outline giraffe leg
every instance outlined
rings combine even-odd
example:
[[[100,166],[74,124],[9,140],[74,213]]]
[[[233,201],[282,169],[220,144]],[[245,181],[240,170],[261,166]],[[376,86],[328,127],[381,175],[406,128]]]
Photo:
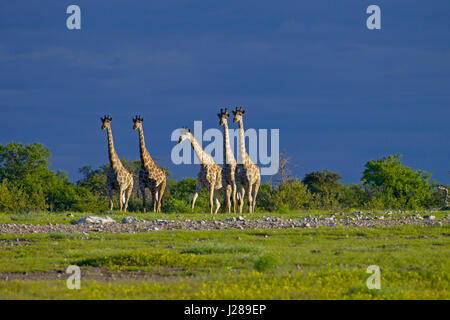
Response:
[[[157,192],[155,188],[152,188],[151,190],[152,198],[152,202],[153,212],[156,212],[157,198],[156,200],[157,194]]]
[[[122,211],[123,207],[123,205],[124,191],[122,187],[120,187],[119,190],[118,201],[119,199],[119,211]]]
[[[226,208],[227,206],[227,200],[226,196],[227,192],[226,193],[227,187],[227,182],[223,177],[222,180],[222,186],[223,196],[224,194],[223,199],[223,207]]]
[[[156,189],[155,196],[155,212],[158,212],[158,205],[159,193],[158,189]]]
[[[200,182],[200,180],[197,185],[195,193],[192,200],[191,209],[194,210],[196,200],[198,197],[199,193],[201,190],[202,186]]]
[[[235,186],[236,190],[236,204],[239,210],[240,203],[240,200],[241,186],[239,182],[236,182]]]
[[[142,196],[143,202],[143,212],[146,213],[146,199],[145,186],[141,185],[141,188],[140,188]]]
[[[236,185],[235,183],[232,183],[232,199],[233,209],[233,213],[236,213]]]
[[[220,204],[220,195],[219,190],[215,190],[215,194],[214,195],[216,204],[216,208],[214,213],[217,214],[218,211],[221,205]]]
[[[133,190],[133,186],[131,186],[133,185],[129,186],[127,190],[126,189],[125,200],[124,211],[127,212],[127,211],[129,200],[131,196]]]
[[[226,199],[226,203],[228,211],[228,213],[231,213],[231,204],[232,188],[231,184],[227,184],[226,187],[225,191],[224,196]]]
[[[244,200],[245,192],[245,186],[241,184],[240,187],[241,191],[240,189],[239,198],[239,213],[242,214],[242,211],[244,203],[243,198]]]
[[[241,195],[240,190],[242,188],[238,187],[236,189],[236,204],[239,210],[240,203],[240,199]]]
[[[247,195],[248,199],[249,213],[253,213],[252,208],[253,210],[253,206],[252,191],[252,185],[250,182],[247,186]]]
[[[254,213],[255,208],[256,204],[256,196],[257,196],[260,185],[260,180],[258,179],[259,180],[255,183],[253,191],[253,200],[252,198],[253,202],[253,206],[252,211]]]
[[[113,192],[111,186],[108,187],[109,201],[109,210],[112,211],[113,209]]]
[[[214,200],[213,202],[214,196],[214,191],[215,181],[212,181],[210,184],[210,214],[214,213],[213,212]]]
[[[158,199],[157,212],[161,212],[162,200],[163,195],[164,195],[166,184],[166,180],[164,179],[161,183],[159,187],[159,195]]]

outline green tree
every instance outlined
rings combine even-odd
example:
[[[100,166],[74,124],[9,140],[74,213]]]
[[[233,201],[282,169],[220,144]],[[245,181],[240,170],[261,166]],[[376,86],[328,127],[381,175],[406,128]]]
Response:
[[[68,179],[65,173],[58,171],[56,173],[49,169],[49,164],[48,159],[51,155],[49,149],[41,144],[37,143],[26,145],[19,143],[12,142],[5,146],[0,145],[0,179],[9,190],[14,190],[18,193],[28,195],[22,197],[22,204],[18,210],[26,209],[29,210],[45,210],[56,211],[69,209],[74,202],[77,194],[75,187]]]
[[[311,193],[314,204],[311,206],[322,208],[328,208],[335,207],[339,205],[339,198],[340,194],[343,190],[343,186],[339,181],[342,177],[338,174],[326,169],[322,171],[314,171],[306,174],[302,181],[308,188]]]
[[[365,171],[363,172],[362,183],[374,192],[374,196],[382,198],[386,207],[401,208],[414,208],[426,205],[426,202],[432,197],[432,189],[428,181],[432,175],[422,170],[414,170],[408,167],[402,165],[400,159],[401,155],[397,154],[370,161],[365,164]]]
[[[109,165],[104,165],[93,171],[92,166],[86,165],[79,169],[79,173],[81,173],[82,177],[77,183],[78,187],[82,187],[87,189],[94,194],[101,196],[106,196],[106,192],[107,170],[109,169]]]
[[[29,176],[39,176],[48,174],[48,168],[49,164],[48,159],[51,155],[49,149],[43,145],[38,143],[24,146],[23,144],[12,142],[5,146],[0,144],[0,180],[6,179],[10,181],[22,181]]]

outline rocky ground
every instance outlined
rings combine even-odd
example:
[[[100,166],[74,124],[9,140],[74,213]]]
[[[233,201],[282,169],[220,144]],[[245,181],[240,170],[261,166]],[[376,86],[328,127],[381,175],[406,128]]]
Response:
[[[315,228],[323,226],[328,227],[366,227],[370,228],[379,227],[387,227],[405,225],[422,225],[427,226],[436,225],[441,226],[449,224],[450,216],[449,214],[439,219],[432,215],[427,215],[423,216],[418,214],[414,215],[394,217],[388,214],[377,216],[365,213],[355,212],[353,214],[338,218],[333,215],[318,218],[312,217],[295,220],[296,219],[283,219],[276,217],[267,217],[260,219],[255,219],[249,220],[242,216],[235,218],[217,219],[212,221],[208,220],[185,220],[181,221],[156,219],[152,221],[145,221],[139,220],[134,217],[125,217],[122,222],[118,222],[108,217],[104,218],[98,217],[89,217],[78,221],[77,224],[48,224],[44,225],[26,224],[4,224],[0,225],[0,234],[19,234],[42,233],[56,232],[79,233],[101,232],[110,233],[127,233],[152,232],[166,230],[215,230],[238,229],[266,229],[289,228]]]

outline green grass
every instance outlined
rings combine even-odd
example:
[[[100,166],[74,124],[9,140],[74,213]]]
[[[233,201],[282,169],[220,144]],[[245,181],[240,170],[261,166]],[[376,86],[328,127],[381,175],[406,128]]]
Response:
[[[193,254],[182,254],[167,250],[155,250],[151,251],[139,251],[123,252],[104,256],[85,259],[78,263],[81,266],[86,266],[105,267],[111,269],[120,269],[124,270],[128,267],[163,266],[168,267],[183,267],[187,268],[204,263],[204,259]]]
[[[0,299],[222,299],[450,299],[449,287],[450,255],[449,226],[401,226],[389,228],[340,228],[250,230],[174,231],[128,234],[88,233],[90,235],[57,233],[16,235],[8,234],[0,235]],[[81,290],[69,290],[66,286],[67,275],[63,273],[61,278],[5,281],[1,275],[7,272],[28,272],[29,276],[36,272],[49,272],[64,271],[71,264],[80,265],[82,273],[88,271],[95,272],[99,268],[117,275],[116,279],[81,279]],[[381,268],[381,290],[368,290],[365,282],[370,275],[366,272],[367,266],[375,264]],[[148,277],[139,279],[123,276],[130,272],[140,272]]]

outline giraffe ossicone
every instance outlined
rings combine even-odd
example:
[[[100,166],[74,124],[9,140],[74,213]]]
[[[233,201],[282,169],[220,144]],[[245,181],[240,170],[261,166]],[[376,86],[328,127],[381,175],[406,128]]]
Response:
[[[228,124],[227,120],[230,115],[229,115],[227,107],[224,111],[221,107],[219,115],[219,125],[224,127],[224,133],[223,146],[224,150],[223,155],[222,181],[223,187],[224,201],[229,213],[231,213],[231,206],[233,206],[233,212],[236,212],[236,185],[235,174],[237,163],[230,145],[230,140]]]
[[[216,214],[220,208],[219,193],[222,188],[222,168],[216,164],[211,155],[205,152],[189,129],[183,127],[180,131],[179,144],[186,140],[190,141],[191,145],[200,161],[200,171],[198,174],[198,178],[196,190],[192,200],[191,209],[194,209],[196,200],[202,188],[206,188],[209,190],[210,204],[210,213],[213,214],[214,203],[215,201],[216,207],[214,213]]]
[[[100,118],[102,125],[101,130],[107,130],[108,148],[108,152],[110,164],[107,174],[107,186],[110,204],[109,209],[113,210],[113,190],[118,191],[119,209],[121,211],[127,211],[129,199],[130,199],[133,188],[133,174],[129,169],[125,168],[120,160],[114,147],[113,137],[111,127],[112,116],[106,116]]]
[[[239,122],[239,141],[240,145],[239,162],[236,167],[236,179],[237,189],[239,193],[239,212],[241,215],[243,207],[245,194],[247,194],[249,209],[249,213],[253,213],[256,205],[256,198],[260,184],[260,168],[252,162],[246,151],[245,142],[245,137],[243,121],[243,115],[247,111],[237,107],[232,111],[234,116],[233,121],[234,123]]]
[[[150,191],[152,196],[153,212],[161,212],[162,200],[166,185],[166,174],[165,170],[159,167],[151,157],[145,145],[144,133],[142,124],[144,120],[141,116],[137,116],[132,119],[134,124],[133,130],[138,130],[139,134],[139,142],[141,165],[139,172],[139,188],[142,195],[144,212],[146,212],[146,197],[145,190],[147,187]]]

